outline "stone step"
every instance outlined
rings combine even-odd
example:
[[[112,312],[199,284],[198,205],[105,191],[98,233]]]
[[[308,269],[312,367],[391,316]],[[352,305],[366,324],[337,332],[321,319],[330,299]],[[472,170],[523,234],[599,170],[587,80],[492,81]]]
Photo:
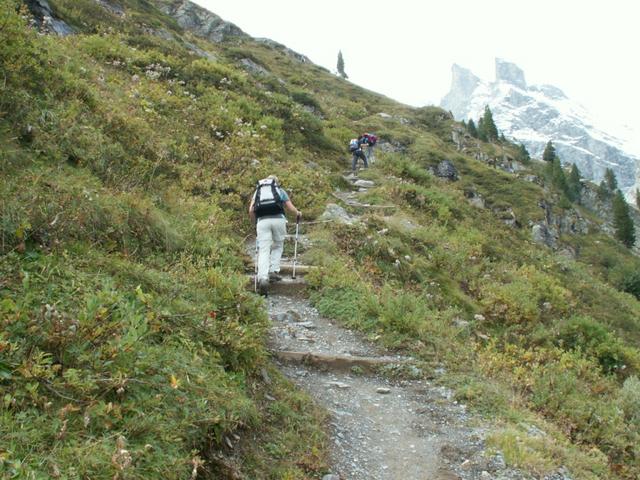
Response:
[[[375,182],[369,180],[359,179],[352,182],[354,186],[359,187],[362,189],[366,189],[375,187]]]
[[[292,363],[299,363],[329,370],[342,371],[348,371],[354,367],[358,367],[370,372],[374,372],[380,367],[392,364],[402,364],[407,363],[408,359],[390,357],[366,357],[360,356],[342,355],[314,352],[282,351],[276,351],[272,353],[274,357],[283,362]]]
[[[307,284],[303,278],[296,275],[295,280],[289,276],[283,276],[283,280],[276,282],[269,283],[268,294],[288,296],[295,296],[299,295],[305,291]],[[246,286],[247,290],[254,291],[255,282],[253,273],[252,275],[247,275],[247,282]]]

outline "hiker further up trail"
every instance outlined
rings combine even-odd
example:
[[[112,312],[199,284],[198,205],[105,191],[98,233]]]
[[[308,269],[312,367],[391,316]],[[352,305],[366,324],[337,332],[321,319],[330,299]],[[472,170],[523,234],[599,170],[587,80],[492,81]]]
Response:
[[[377,143],[378,138],[375,134],[369,133],[364,133],[363,138],[367,146],[366,156],[369,163],[374,163],[374,148]]]
[[[364,163],[364,168],[368,168],[368,161],[366,156],[362,148],[367,145],[367,139],[366,141],[363,135],[359,137],[350,140],[349,149],[352,154],[352,171],[355,172],[359,157]]]
[[[271,175],[266,178],[258,181],[255,191],[249,206],[249,214],[252,220],[256,222],[256,238],[257,258],[256,287],[263,296],[267,294],[269,282],[279,280],[280,262],[283,250],[286,233],[286,222],[285,209],[295,215],[298,223],[302,214],[293,204],[285,190],[281,188],[275,175]]]

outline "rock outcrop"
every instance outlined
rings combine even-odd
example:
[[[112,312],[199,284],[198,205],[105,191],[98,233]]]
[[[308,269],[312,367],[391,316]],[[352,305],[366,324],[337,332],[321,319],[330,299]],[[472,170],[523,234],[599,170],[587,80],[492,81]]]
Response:
[[[541,200],[538,204],[544,211],[544,220],[531,226],[532,241],[547,246],[555,250],[560,249],[571,256],[575,255],[575,252],[571,252],[566,245],[561,245],[560,238],[563,235],[584,235],[589,233],[590,222],[583,217],[577,210],[573,208],[556,213],[552,205],[545,200]]]
[[[66,36],[74,33],[74,30],[66,23],[60,19],[56,18],[47,0],[25,0],[25,3],[31,12],[38,27],[43,32],[56,34],[60,36]]]
[[[161,11],[173,17],[182,28],[215,43],[218,43],[231,38],[248,37],[241,29],[232,23],[226,21],[217,15],[187,0],[155,0],[155,3]]]
[[[311,63],[311,60],[307,57],[273,40],[266,38],[255,38],[254,40],[277,50],[281,51],[288,56],[302,63]]]

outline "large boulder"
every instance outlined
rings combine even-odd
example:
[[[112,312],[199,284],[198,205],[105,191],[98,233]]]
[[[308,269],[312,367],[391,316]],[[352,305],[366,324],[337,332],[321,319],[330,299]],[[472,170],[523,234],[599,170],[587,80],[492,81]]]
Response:
[[[357,221],[357,219],[348,214],[345,209],[338,205],[333,203],[328,203],[325,210],[319,219],[322,221],[334,221],[337,223],[347,224],[351,225]]]
[[[555,239],[553,235],[544,223],[538,223],[533,225],[532,230],[532,240],[536,243],[547,246],[548,247],[553,248],[557,247]]]
[[[450,181],[454,181],[458,180],[458,172],[452,162],[448,160],[442,160],[437,166],[434,173],[436,176]]]

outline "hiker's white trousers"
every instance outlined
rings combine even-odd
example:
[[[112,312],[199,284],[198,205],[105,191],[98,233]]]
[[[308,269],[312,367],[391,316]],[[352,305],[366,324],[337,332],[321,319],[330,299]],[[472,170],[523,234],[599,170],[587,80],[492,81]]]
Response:
[[[258,280],[267,280],[270,272],[279,272],[280,268],[280,262],[283,250],[286,233],[286,218],[263,218],[258,220],[257,225],[258,259]]]

